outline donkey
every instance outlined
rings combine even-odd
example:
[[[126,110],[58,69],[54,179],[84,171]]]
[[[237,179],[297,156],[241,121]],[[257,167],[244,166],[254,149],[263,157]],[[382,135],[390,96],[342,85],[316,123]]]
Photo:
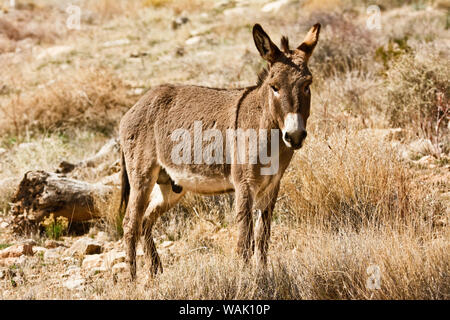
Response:
[[[250,87],[235,89],[224,89],[187,85],[161,85],[151,89],[125,114],[120,123],[121,164],[122,186],[121,212],[126,211],[123,221],[124,237],[132,281],[136,278],[136,244],[141,235],[143,239],[144,256],[151,264],[149,272],[152,276],[163,270],[152,236],[152,228],[157,218],[176,204],[187,191],[207,195],[235,192],[235,207],[239,230],[237,253],[248,263],[255,250],[257,265],[266,266],[272,214],[277,198],[281,179],[292,158],[294,150],[300,149],[307,134],[306,126],[310,111],[312,75],[306,65],[319,39],[320,24],[315,24],[309,31],[302,43],[295,49],[290,49],[288,39],[282,36],[280,50],[272,41],[260,25],[256,24],[253,28],[254,43],[261,56],[269,66],[258,75],[258,83]],[[232,157],[231,163],[224,161],[213,163],[173,163],[173,150],[176,146],[170,134],[181,128],[192,134],[195,130],[196,123],[201,123],[203,127],[224,134],[229,129],[264,129],[282,131],[275,138],[271,135],[268,140],[277,143],[278,149],[272,157],[279,162],[278,169],[274,174],[262,174],[263,163],[236,162],[236,152],[228,152],[223,157]],[[254,236],[253,210],[259,211],[256,223]]]

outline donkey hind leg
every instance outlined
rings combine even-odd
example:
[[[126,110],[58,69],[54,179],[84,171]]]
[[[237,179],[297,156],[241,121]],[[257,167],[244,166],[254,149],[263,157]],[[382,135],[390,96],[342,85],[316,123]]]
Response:
[[[252,196],[248,187],[242,186],[236,189],[236,214],[237,220],[239,224],[239,235],[237,247],[237,252],[243,259],[245,263],[249,262],[250,258],[253,254],[254,247],[253,230],[252,203]]]
[[[260,200],[257,206],[259,210],[258,217],[256,222],[255,231],[256,253],[256,260],[257,264],[263,268],[265,268],[267,264],[267,255],[271,230],[271,225],[272,213],[277,199],[279,188],[279,182],[276,187],[269,194],[265,194],[263,199]]]
[[[152,276],[156,275],[159,269],[162,274],[163,269],[159,255],[158,255],[154,241],[152,237],[152,228],[158,217],[171,208],[182,198],[185,193],[185,191],[178,193],[173,192],[172,186],[169,182],[168,184],[157,184],[154,188],[150,196],[150,203],[145,212],[143,223],[143,247],[146,260],[151,262],[150,272]]]
[[[130,196],[126,216],[125,216],[123,225],[124,229],[124,237],[127,253],[127,259],[130,269],[130,276],[133,281],[136,277],[136,247],[137,241],[141,232],[142,218],[149,201],[149,196],[157,180],[159,169],[157,166],[152,166],[149,171],[149,174],[142,175],[140,176],[130,175]]]

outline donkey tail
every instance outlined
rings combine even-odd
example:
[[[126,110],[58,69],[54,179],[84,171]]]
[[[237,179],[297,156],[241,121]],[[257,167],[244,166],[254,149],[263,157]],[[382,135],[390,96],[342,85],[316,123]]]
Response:
[[[119,212],[120,215],[124,215],[125,212],[127,207],[130,194],[130,185],[126,168],[125,160],[123,151],[121,151],[121,199],[120,203]]]

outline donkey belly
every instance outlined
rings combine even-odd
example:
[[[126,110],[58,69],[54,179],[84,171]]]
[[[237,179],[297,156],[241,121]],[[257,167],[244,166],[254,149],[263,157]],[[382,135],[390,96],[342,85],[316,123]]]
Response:
[[[189,171],[185,169],[183,170],[179,170],[175,168],[171,168],[165,167],[166,172],[175,183],[183,188],[184,190],[196,193],[209,195],[213,194],[217,194],[229,192],[234,191],[234,187],[228,179],[227,177],[219,175],[204,175]]]

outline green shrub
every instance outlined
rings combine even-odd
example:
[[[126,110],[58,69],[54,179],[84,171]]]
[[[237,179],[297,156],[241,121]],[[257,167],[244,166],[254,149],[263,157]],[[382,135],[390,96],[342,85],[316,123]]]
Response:
[[[58,239],[64,234],[67,232],[68,228],[68,219],[65,217],[60,216],[55,219],[53,213],[46,218],[41,222],[41,224],[45,229],[46,236],[49,238],[57,240]]]

